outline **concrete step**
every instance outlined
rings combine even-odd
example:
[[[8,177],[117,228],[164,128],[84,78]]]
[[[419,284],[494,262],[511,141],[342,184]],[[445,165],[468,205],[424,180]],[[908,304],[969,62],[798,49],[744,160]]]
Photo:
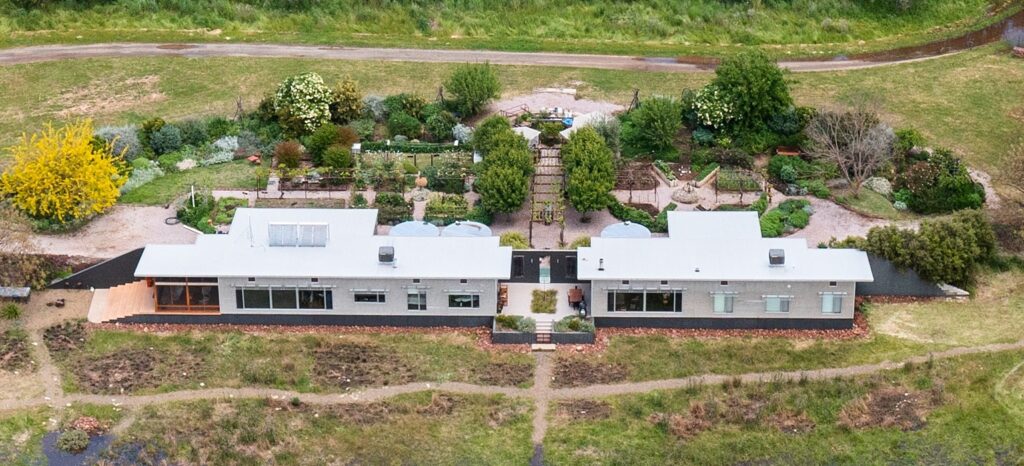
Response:
[[[531,345],[531,350],[538,352],[551,352],[556,350],[556,345],[549,343],[545,344],[537,343]]]

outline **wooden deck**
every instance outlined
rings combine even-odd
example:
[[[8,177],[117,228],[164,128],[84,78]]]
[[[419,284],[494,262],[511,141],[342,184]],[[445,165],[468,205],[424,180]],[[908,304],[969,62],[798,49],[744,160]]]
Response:
[[[146,281],[142,280],[108,289],[99,289],[95,290],[88,314],[87,320],[92,323],[103,323],[126,317],[147,314],[157,314],[219,315],[218,311],[156,311],[155,288],[148,287]]]

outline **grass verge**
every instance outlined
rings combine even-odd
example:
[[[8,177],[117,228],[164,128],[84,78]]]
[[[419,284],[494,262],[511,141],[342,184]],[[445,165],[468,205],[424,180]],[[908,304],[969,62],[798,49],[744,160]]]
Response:
[[[853,211],[861,214],[870,217],[888,220],[907,220],[921,217],[909,211],[903,211],[897,210],[889,200],[883,195],[866,188],[862,188],[858,196],[854,196],[852,190],[834,193],[836,202]]]
[[[545,439],[545,458],[553,464],[623,464],[640,457],[653,464],[1016,464],[1024,458],[1024,420],[1007,407],[1021,405],[1020,384],[1008,388],[1017,397],[993,398],[993,389],[1024,359],[1022,350],[944,360],[871,376],[823,381],[714,386],[602,399],[602,415],[589,418],[577,411],[553,408],[552,424]]]

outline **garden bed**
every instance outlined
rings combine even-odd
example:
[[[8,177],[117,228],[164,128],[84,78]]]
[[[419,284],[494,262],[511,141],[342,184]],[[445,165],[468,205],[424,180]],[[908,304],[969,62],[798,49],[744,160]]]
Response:
[[[616,178],[615,190],[651,190],[656,188],[658,184],[650,164],[641,162],[630,162],[619,168]]]

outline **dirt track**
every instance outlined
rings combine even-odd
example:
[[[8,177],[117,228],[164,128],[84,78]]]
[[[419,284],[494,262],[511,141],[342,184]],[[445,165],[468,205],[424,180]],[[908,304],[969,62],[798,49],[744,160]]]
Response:
[[[142,43],[108,43],[80,45],[47,45],[0,49],[0,65],[7,65],[81,58],[114,57],[175,56],[195,58],[204,57],[305,58],[315,59],[424,62],[442,63],[487,62],[500,65],[549,66],[671,72],[700,72],[709,70],[708,66],[677,62],[674,58],[559,53],[486,51],[482,50],[449,50],[394,48],[366,48],[273,44],[219,43],[173,44]],[[825,61],[781,61],[780,66],[796,72],[832,71],[875,67],[923,60],[936,57],[928,57],[888,61],[843,60]]]

